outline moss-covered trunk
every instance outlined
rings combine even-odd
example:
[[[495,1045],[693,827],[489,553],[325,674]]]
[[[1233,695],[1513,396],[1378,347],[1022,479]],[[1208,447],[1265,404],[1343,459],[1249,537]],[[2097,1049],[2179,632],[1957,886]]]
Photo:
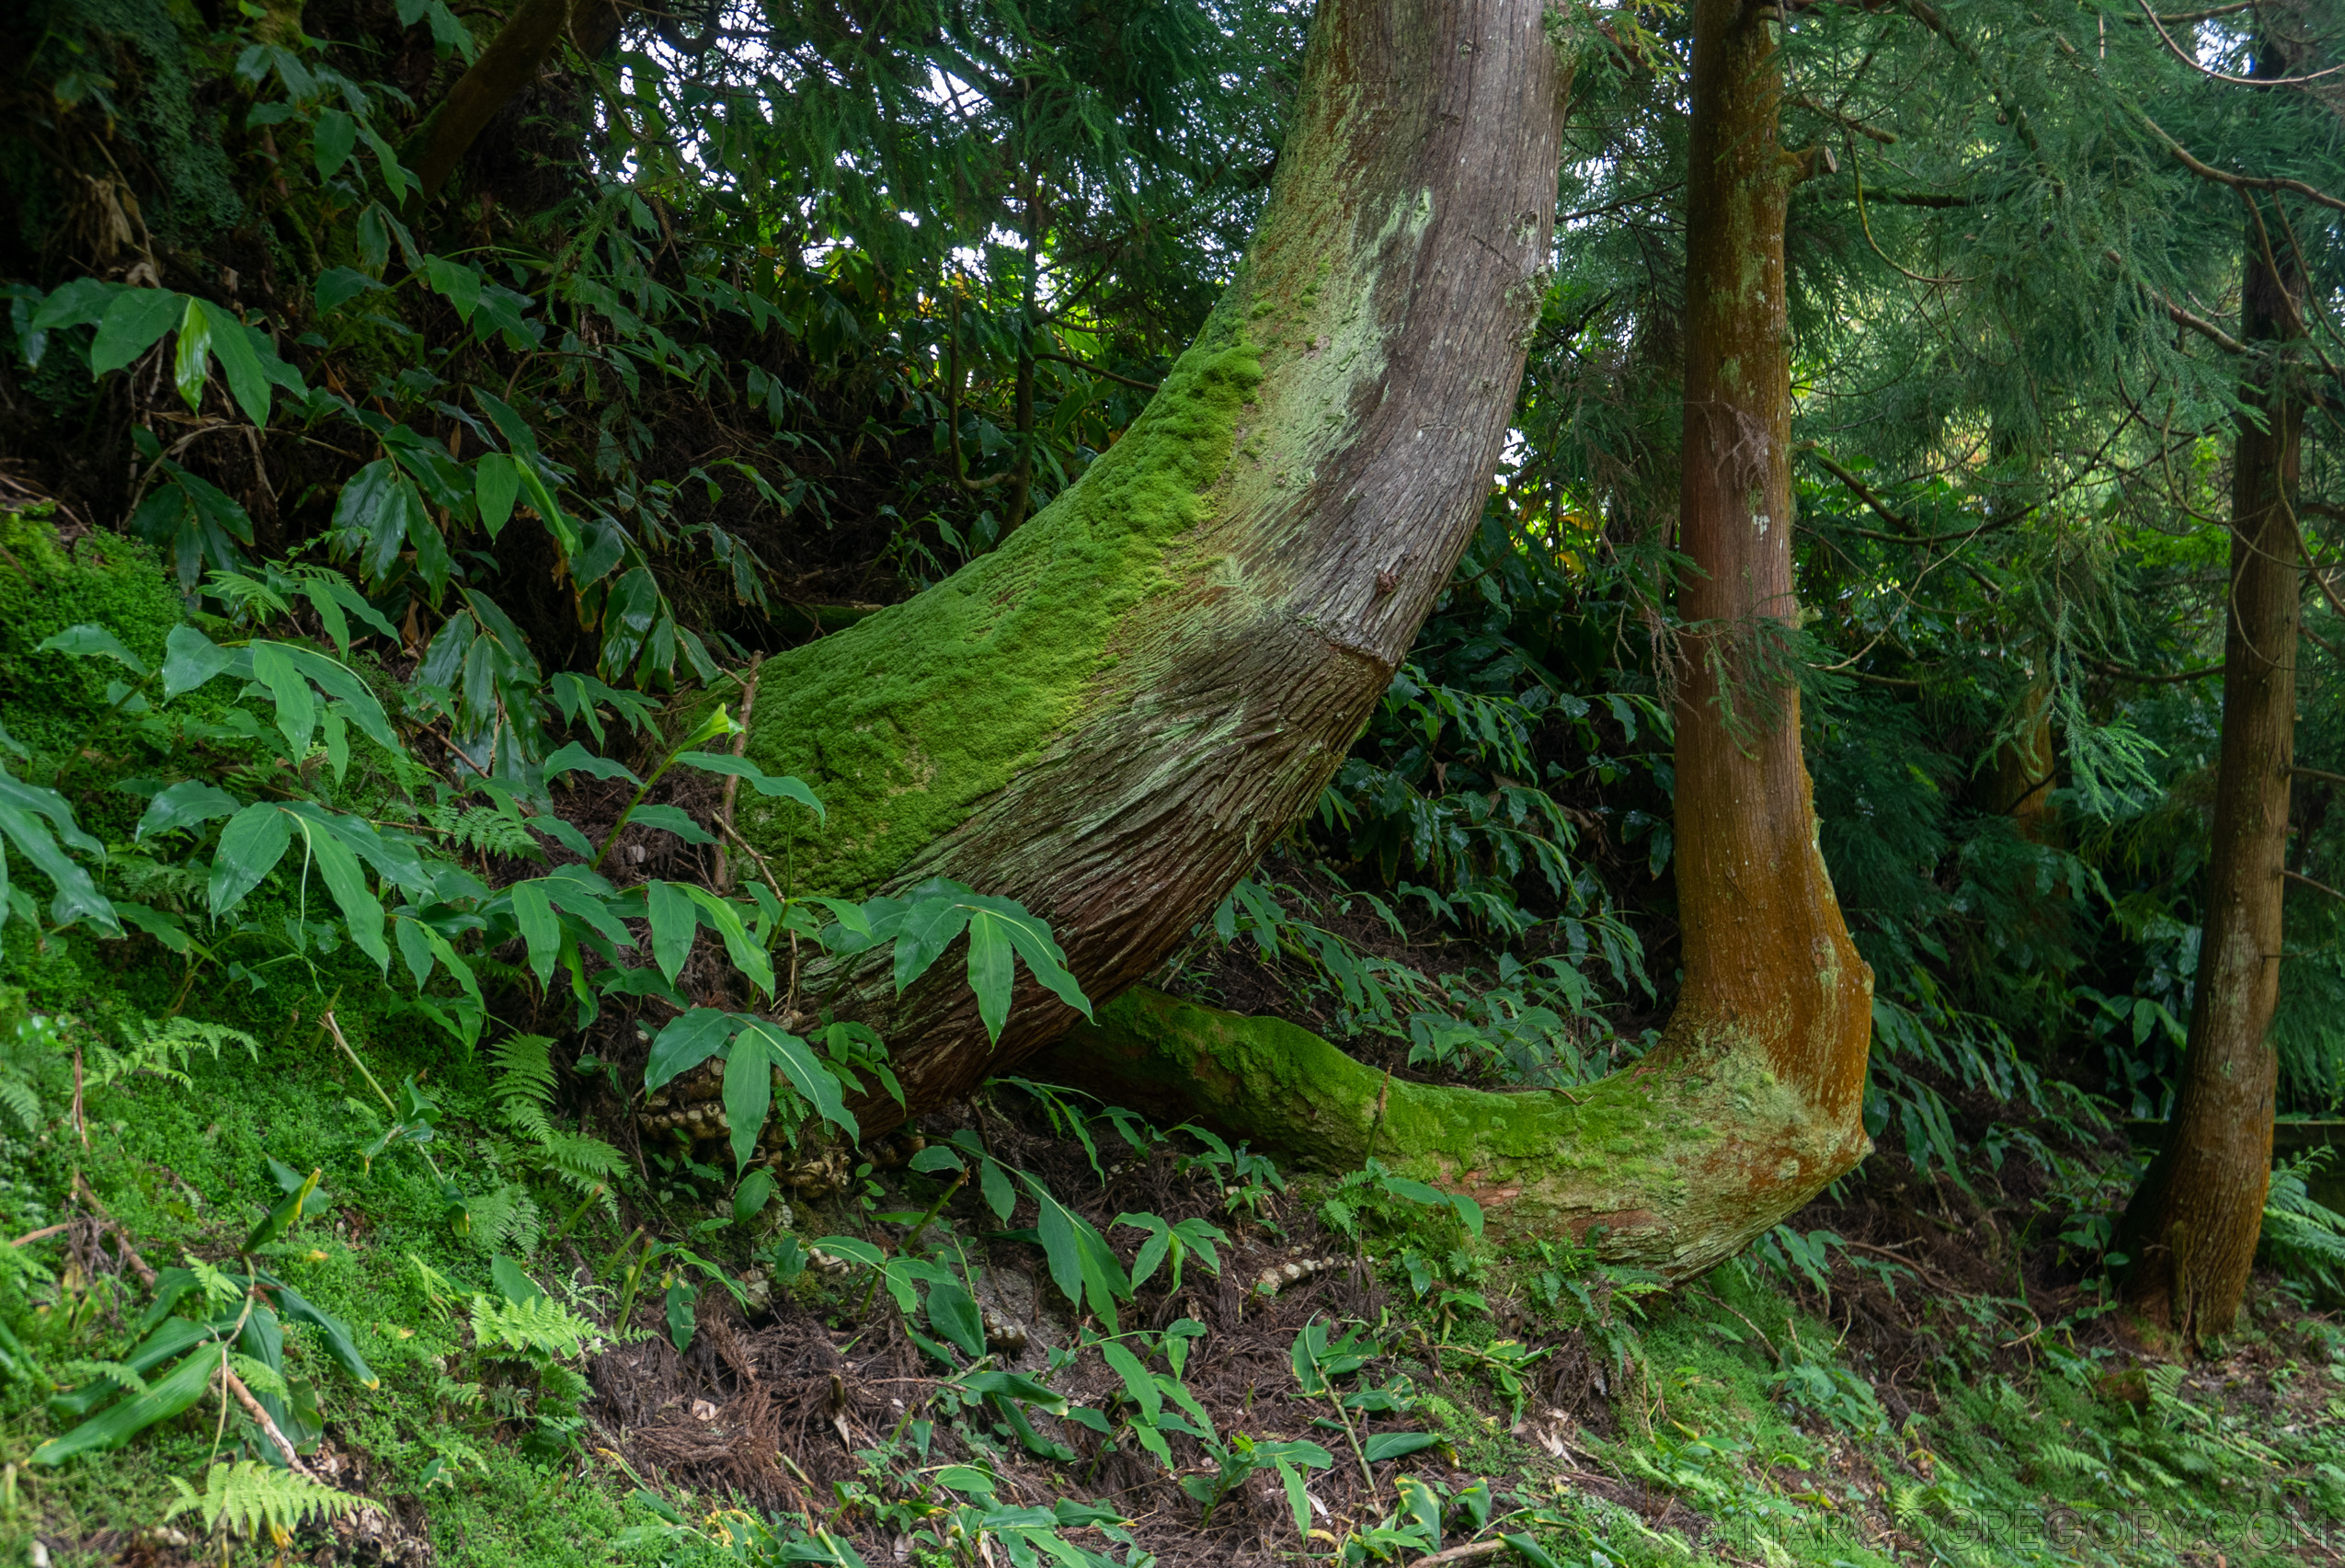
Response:
[[[2166,1140],[2127,1209],[2116,1245],[2133,1259],[2124,1295],[2147,1315],[2192,1338],[2228,1331],[2253,1266],[2271,1163],[2277,1066],[2271,1034],[2278,996],[2295,706],[2296,653],[2303,564],[2294,516],[2305,405],[2290,389],[2285,347],[2302,335],[2305,281],[2290,251],[2275,252],[2266,236],[2285,232],[2265,213],[2251,210],[2247,225],[2242,315],[2245,340],[2269,356],[2245,391],[2236,448],[2223,714],[2216,792],[2200,956],[2179,1093]],[[2281,75],[2268,50],[2260,74]]]
[[[1605,1254],[1683,1278],[1729,1256],[1854,1163],[1869,1147],[1859,1118],[1870,1033],[1870,973],[1850,944],[1819,851],[1800,737],[1797,691],[1785,681],[1793,604],[1783,233],[1785,203],[1796,166],[1775,140],[1780,80],[1772,13],[1732,0],[1700,0],[1696,8],[1689,180],[1687,371],[1680,521],[1683,549],[1697,567],[1680,595],[1686,628],[1676,691],[1676,844],[1686,979],[1662,1045],[1632,1068],[1579,1091],[1502,1095],[1390,1082],[1288,1024],[1237,1018],[1148,992],[1128,993],[1058,1053],[1053,1068],[1114,1083],[1127,1098],[1185,1100],[1224,1126],[1329,1168],[1356,1166],[1367,1156],[1479,1197],[1498,1227],[1589,1235]]]
[[[1020,899],[1050,920],[1089,993],[1110,997],[1159,963],[1320,791],[1384,691],[1468,539],[1488,489],[1542,295],[1559,160],[1560,74],[1540,0],[1329,0],[1314,23],[1295,121],[1249,256],[1206,327],[1139,419],[1072,487],[983,558],[925,594],[765,665],[750,749],[761,764],[809,781],[829,807],[827,827],[801,837],[787,812],[748,816],[746,831],[786,860],[801,891],[866,892],[942,875]],[[898,1001],[868,967],[809,978],[810,987],[882,1028],[914,1112],[947,1101],[1057,1036],[1075,1015],[1023,979],[1008,1032],[990,1051],[965,987],[940,977]],[[878,1104],[867,1127],[902,1115]]]

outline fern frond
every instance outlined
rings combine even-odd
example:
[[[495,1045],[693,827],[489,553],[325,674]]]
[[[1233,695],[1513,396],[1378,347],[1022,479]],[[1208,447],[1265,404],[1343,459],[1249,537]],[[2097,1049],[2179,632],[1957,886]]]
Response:
[[[509,1183],[465,1201],[470,1239],[486,1252],[509,1251],[523,1256],[532,1253],[543,1232],[543,1219],[539,1207],[521,1186]]]
[[[490,1092],[508,1125],[543,1141],[552,1135],[543,1113],[552,1104],[557,1082],[551,1058],[552,1039],[543,1036],[523,1034],[508,1037],[492,1047],[493,1060],[498,1073]]]
[[[588,1342],[594,1337],[594,1327],[577,1313],[545,1297],[534,1297],[523,1302],[492,1301],[485,1295],[475,1296],[470,1321],[480,1349],[535,1354],[567,1358],[582,1354]]]
[[[17,1119],[28,1134],[38,1134],[40,1123],[40,1100],[29,1083],[21,1078],[11,1075],[0,1075],[0,1107],[4,1107]]]
[[[189,1510],[200,1515],[209,1532],[239,1531],[257,1539],[264,1528],[277,1547],[288,1545],[292,1531],[315,1517],[331,1518],[377,1505],[362,1496],[332,1489],[294,1471],[277,1470],[254,1460],[212,1464],[200,1494],[183,1479],[170,1478],[180,1496],[165,1514],[165,1520]]]

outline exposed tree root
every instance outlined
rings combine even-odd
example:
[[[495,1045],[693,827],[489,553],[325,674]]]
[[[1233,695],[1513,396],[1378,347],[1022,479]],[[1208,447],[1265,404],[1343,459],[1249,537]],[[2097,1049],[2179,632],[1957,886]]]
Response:
[[[1400,1081],[1357,1062],[1318,1036],[1280,1019],[1241,1016],[1141,988],[1130,990],[1058,1045],[1044,1070],[1172,1120],[1184,1115],[1322,1172],[1358,1169],[1372,1154],[1390,1168],[1476,1197],[1499,1233],[1566,1233],[1588,1240],[1607,1260],[1652,1268],[1672,1280],[1691,1276],[1728,1258],[1853,1166],[1870,1148],[1853,1102],[1823,1106],[1771,1072],[1749,1045],[1675,1040],[1631,1068],[1583,1089],[1499,1093]]]

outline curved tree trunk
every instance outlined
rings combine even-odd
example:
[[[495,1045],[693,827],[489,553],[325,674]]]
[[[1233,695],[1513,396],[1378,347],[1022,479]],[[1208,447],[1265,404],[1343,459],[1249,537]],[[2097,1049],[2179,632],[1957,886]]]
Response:
[[[1557,143],[1554,65],[1535,0],[1331,0],[1313,33],[1298,122],[1247,267],[1140,422],[1069,494],[994,554],[923,596],[780,661],[791,697],[761,709],[750,744],[761,764],[809,778],[831,807],[828,828],[795,840],[778,814],[759,829],[816,887],[900,887],[938,873],[1021,898],[1050,918],[1091,995],[1121,992],[1181,941],[1322,785],[1390,680],[1474,522],[1514,396],[1549,236]],[[1687,980],[1664,1045],[1637,1067],[1583,1092],[1501,1096],[1388,1085],[1309,1033],[1137,993],[1112,1006],[1058,1061],[1115,1071],[1120,1096],[1155,1085],[1291,1153],[1340,1164],[1368,1152],[1481,1196],[1500,1223],[1600,1231],[1607,1253],[1685,1275],[1725,1258],[1859,1158],[1870,975],[1848,942],[1818,853],[1785,642],[1792,604],[1782,213],[1796,164],[1777,147],[1774,24],[1732,0],[1705,0],[1697,13],[1684,546],[1706,573],[1683,596],[1690,623],[1677,693],[1679,867]],[[926,981],[898,1004],[874,966],[817,979],[812,991],[879,1024],[915,1112],[945,1101],[1062,1033],[1068,1012],[1024,989],[999,1051],[988,1053],[958,981]]]
[[[1321,790],[1385,689],[1464,547],[1487,494],[1543,293],[1559,159],[1561,89],[1541,0],[1327,0],[1314,23],[1295,121],[1249,255],[1205,329],[1134,426],[1068,491],[988,555],[926,593],[766,664],[749,749],[761,766],[804,777],[826,801],[827,824],[806,831],[795,810],[751,809],[743,830],[786,857],[798,891],[867,892],[943,875],[1021,900],[1050,921],[1088,994],[1111,997],[1163,958]],[[1057,1036],[1076,1016],[1023,976],[1007,1033],[990,1052],[966,986],[940,972],[898,1001],[877,966],[809,975],[806,993],[879,1026],[915,1113],[950,1100]],[[887,1101],[869,1105],[865,1126],[883,1127],[905,1114]]]
[[[1860,1110],[1870,1035],[1870,973],[1849,942],[1819,851],[1800,736],[1797,691],[1784,680],[1793,619],[1782,216],[1796,165],[1775,143],[1779,73],[1768,14],[1731,0],[1700,0],[1696,8],[1688,223],[1688,327],[1681,517],[1682,547],[1699,569],[1681,594],[1684,640],[1676,704],[1677,877],[1685,940],[1685,986],[1661,1046],[1633,1068],[1573,1093],[1488,1093],[1391,1082],[1283,1021],[1238,1018],[1147,991],[1130,992],[1071,1036],[1051,1065],[1136,1099],[1184,1103],[1232,1130],[1331,1169],[1356,1167],[1367,1157],[1478,1196],[1499,1229],[1572,1230],[1609,1257],[1683,1278],[1724,1260],[1867,1152]]]
[[[2200,956],[2179,1093],[2164,1145],[2128,1207],[2114,1244],[2132,1258],[2123,1295],[2147,1316],[2193,1339],[2229,1331],[2244,1294],[2260,1230],[2271,1162],[2277,1063],[2270,1035],[2277,1002],[2282,940],[2283,876],[2294,750],[2297,632],[2303,567],[2294,517],[2304,407],[2286,387],[2287,369],[2275,352],[2242,401],[2262,419],[2241,415],[2235,452],[2234,500],[2220,754]],[[2250,345],[2276,349],[2301,334],[2305,280],[2292,256],[2279,267],[2263,236],[2282,227],[2251,210],[2247,228],[2242,333]],[[2284,74],[2268,48],[2259,74]]]

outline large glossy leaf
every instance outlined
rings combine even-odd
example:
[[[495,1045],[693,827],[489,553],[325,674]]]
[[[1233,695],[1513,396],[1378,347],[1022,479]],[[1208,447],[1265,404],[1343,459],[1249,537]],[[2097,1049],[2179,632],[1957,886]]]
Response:
[[[630,825],[654,828],[672,833],[692,845],[715,844],[715,839],[681,809],[670,805],[656,804],[638,806],[628,818]]]
[[[242,322],[223,307],[191,300],[189,310],[191,316],[200,310],[208,324],[211,351],[219,363],[234,400],[254,426],[265,428],[269,417],[272,395],[270,381]]]
[[[269,690],[276,704],[278,727],[285,736],[293,758],[303,757],[316,723],[316,702],[306,679],[285,654],[283,645],[257,641],[251,647],[254,679]]]
[[[207,891],[211,910],[216,917],[233,909],[272,872],[283,856],[292,837],[292,818],[276,805],[263,801],[243,808],[224,826],[213,856]]]
[[[1007,935],[998,919],[987,911],[972,911],[968,928],[967,977],[978,1001],[980,1017],[990,1040],[998,1041],[1010,1010],[1013,988],[1012,951]]]
[[[513,458],[499,452],[489,452],[479,459],[475,465],[475,503],[481,522],[494,540],[510,518],[520,487],[520,475]]]
[[[940,897],[919,901],[905,912],[897,932],[894,956],[894,982],[899,993],[924,973],[967,925],[970,911],[955,898]]]
[[[208,381],[212,349],[211,323],[200,301],[188,298],[179,322],[174,358],[174,383],[191,412],[200,413],[202,395]]]
[[[314,682],[338,705],[338,711],[377,744],[396,754],[404,751],[378,699],[356,672],[336,660],[312,649],[286,644],[256,642],[252,645],[257,674],[259,655],[264,648],[274,648],[306,679]]]

